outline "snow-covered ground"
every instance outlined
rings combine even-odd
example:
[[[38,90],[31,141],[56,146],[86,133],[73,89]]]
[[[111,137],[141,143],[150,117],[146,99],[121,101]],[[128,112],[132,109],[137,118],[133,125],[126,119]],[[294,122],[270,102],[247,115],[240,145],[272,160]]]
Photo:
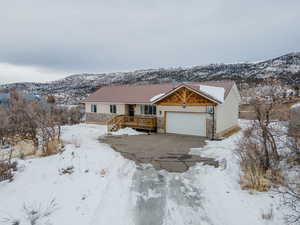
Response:
[[[81,124],[63,127],[63,139],[66,143],[65,151],[61,154],[48,157],[24,160],[19,160],[19,170],[16,174],[14,181],[0,183],[0,224],[10,224],[14,220],[19,220],[21,225],[29,224],[26,220],[24,205],[28,208],[42,212],[54,211],[50,215],[38,220],[36,224],[71,225],[109,225],[181,225],[185,224],[194,225],[243,225],[283,224],[283,213],[279,208],[279,198],[271,193],[250,193],[239,188],[239,167],[233,152],[239,133],[223,141],[210,142],[203,149],[192,149],[190,154],[199,154],[203,156],[210,156],[228,162],[220,168],[215,168],[198,164],[185,173],[179,174],[154,170],[150,165],[138,166],[133,162],[124,158],[107,145],[99,142],[97,138],[106,132],[106,126]],[[118,131],[118,135],[123,134],[136,135],[141,133],[129,129]],[[270,220],[263,219],[262,214],[268,214],[272,209],[274,218]],[[73,167],[73,174],[63,174],[62,170]],[[55,201],[56,207],[47,207],[51,201]]]

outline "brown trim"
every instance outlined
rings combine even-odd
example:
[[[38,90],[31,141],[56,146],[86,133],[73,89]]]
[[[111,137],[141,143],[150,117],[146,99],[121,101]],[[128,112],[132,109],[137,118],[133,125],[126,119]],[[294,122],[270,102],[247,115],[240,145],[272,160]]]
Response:
[[[178,106],[182,105],[189,106],[210,106],[217,105],[217,103],[191,89],[184,86],[182,86],[182,87],[171,93],[167,95],[159,101],[156,102],[157,105]]]
[[[104,104],[117,104],[121,105],[128,104],[142,105],[141,104],[155,105],[151,102],[110,102],[94,101],[85,101],[81,103],[84,104],[90,103],[89,104],[95,103]]]
[[[180,84],[180,85],[173,89],[168,92],[164,95],[152,102],[152,104],[156,104],[173,93],[174,93],[182,88],[186,88],[202,97],[215,103],[216,103],[216,105],[221,103],[223,103],[219,101],[210,96],[209,96],[201,91],[195,90],[194,88],[190,87],[189,86],[184,84]]]
[[[192,113],[196,114],[200,113],[209,114],[208,112],[194,112],[180,111],[166,111],[164,112],[169,112],[182,113]]]
[[[215,106],[218,104],[214,103],[195,103],[191,104],[186,104],[186,106]],[[171,103],[173,104],[169,103],[160,103],[157,105],[162,106],[182,106],[182,104],[176,103]]]

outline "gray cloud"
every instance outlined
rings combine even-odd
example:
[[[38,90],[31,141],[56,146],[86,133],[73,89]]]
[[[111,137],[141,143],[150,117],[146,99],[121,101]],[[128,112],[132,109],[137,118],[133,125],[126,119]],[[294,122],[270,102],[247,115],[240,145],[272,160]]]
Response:
[[[12,0],[5,0],[0,2],[0,62],[12,64],[19,66],[43,67],[48,69],[69,72],[89,72],[118,71],[142,68],[196,65],[218,62],[230,62],[259,60],[294,51],[299,51],[300,29],[300,1],[296,0],[283,1],[279,0],[252,1],[232,0],[227,1],[219,0],[204,1],[194,0],[181,1],[135,0],[113,0],[109,1],[99,0],[78,1],[64,0],[41,1],[31,0],[24,1]],[[54,76],[50,72],[47,77],[54,80]],[[28,79],[37,79],[28,75]]]
[[[65,76],[65,73],[60,71],[51,70],[51,69],[42,68],[35,66],[22,66],[18,65],[18,66],[12,64],[4,63],[0,63],[0,84],[20,82],[27,82],[31,81],[36,82],[46,82],[52,80],[61,78]]]

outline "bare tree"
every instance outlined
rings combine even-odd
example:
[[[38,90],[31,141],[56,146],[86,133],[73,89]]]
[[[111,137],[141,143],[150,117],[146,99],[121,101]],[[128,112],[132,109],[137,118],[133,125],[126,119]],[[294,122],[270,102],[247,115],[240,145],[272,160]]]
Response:
[[[7,140],[8,133],[10,132],[9,121],[9,116],[8,112],[6,108],[2,106],[0,106],[0,145],[5,145]]]
[[[56,106],[43,104],[37,102],[31,101],[30,102],[23,98],[17,93],[13,93],[10,101],[9,110],[10,115],[9,120],[10,125],[14,131],[14,140],[28,140],[32,141],[35,147],[35,151],[36,153],[40,145],[43,152],[47,152],[49,142],[59,139],[58,127],[60,127],[60,122],[55,113],[54,108]]]
[[[278,153],[277,145],[276,141],[276,137],[279,131],[275,129],[272,125],[273,120],[279,118],[279,114],[278,107],[283,102],[282,93],[278,91],[277,85],[277,81],[269,81],[269,86],[263,90],[264,94],[261,96],[265,97],[258,97],[252,98],[251,103],[253,106],[256,119],[253,122],[253,127],[256,131],[256,134],[259,139],[262,148],[263,154],[262,166],[266,170],[272,167],[271,163],[275,164],[275,165],[279,163],[280,157]]]
[[[236,150],[237,155],[240,161],[241,167],[244,173],[242,180],[244,179],[247,187],[256,189],[261,191],[265,191],[270,187],[270,183],[273,182],[282,183],[282,177],[278,166],[281,159],[278,149],[278,142],[280,141],[280,137],[283,135],[282,131],[274,126],[274,120],[278,118],[278,106],[283,102],[282,93],[278,89],[278,85],[276,81],[269,81],[268,85],[261,90],[260,97],[254,96],[251,98],[250,103],[254,108],[255,120],[253,120],[250,127],[245,131],[243,136],[240,141]]]
[[[6,142],[13,146],[15,145],[20,141],[28,140],[33,142],[34,148],[35,154],[40,149],[44,155],[55,153],[61,146],[60,138],[61,130],[61,125],[66,124],[72,124],[79,123],[83,115],[79,107],[70,109],[59,107],[51,100],[52,104],[45,104],[40,102],[30,101],[24,98],[23,95],[15,91],[11,92],[9,104],[7,107],[0,108],[0,144]]]
[[[38,148],[38,140],[37,131],[38,125],[36,120],[35,119],[35,115],[34,111],[32,107],[35,103],[26,101],[22,96],[15,92],[14,91],[11,95],[11,96],[9,108],[10,119],[9,117],[11,127],[14,132],[14,138],[16,141],[19,140],[30,140],[33,142],[36,152]]]

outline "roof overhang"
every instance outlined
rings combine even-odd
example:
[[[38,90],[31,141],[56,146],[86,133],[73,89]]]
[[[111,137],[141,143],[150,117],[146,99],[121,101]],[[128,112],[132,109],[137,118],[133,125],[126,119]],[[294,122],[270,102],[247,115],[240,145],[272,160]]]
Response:
[[[167,97],[181,88],[185,87],[186,88],[195,93],[217,104],[221,104],[223,103],[206,94],[202,92],[201,91],[187,85],[183,83],[184,84],[181,84],[175,88],[171,90],[164,95],[152,102],[152,104],[155,104],[160,101]]]
[[[136,105],[134,104],[140,105],[145,104],[150,105],[155,103],[149,102],[111,102],[95,101],[82,101],[81,103],[85,104],[88,103],[94,103],[109,104],[125,104]]]

